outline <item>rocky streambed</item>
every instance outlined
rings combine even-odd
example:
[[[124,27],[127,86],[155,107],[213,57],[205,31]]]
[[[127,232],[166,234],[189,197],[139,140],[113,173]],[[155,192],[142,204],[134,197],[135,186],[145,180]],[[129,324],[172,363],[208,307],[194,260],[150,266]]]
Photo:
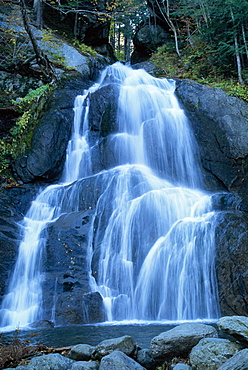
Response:
[[[167,369],[182,370],[192,369],[201,370],[212,369],[229,370],[248,369],[248,317],[242,316],[225,316],[217,321],[218,332],[213,326],[200,323],[184,323],[177,326],[170,330],[163,332],[156,336],[151,340],[149,348],[140,348],[132,337],[127,335],[116,338],[104,340],[94,346],[79,342],[77,345],[56,350],[58,353],[43,354],[42,351],[31,359],[28,364],[15,367],[20,370],[113,370],[118,369],[127,370],[158,369],[163,370]]]

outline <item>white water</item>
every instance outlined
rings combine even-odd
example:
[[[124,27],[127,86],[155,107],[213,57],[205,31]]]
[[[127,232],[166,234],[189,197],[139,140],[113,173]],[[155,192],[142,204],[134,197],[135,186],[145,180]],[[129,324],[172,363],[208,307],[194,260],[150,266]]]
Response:
[[[210,320],[218,317],[218,301],[215,277],[214,258],[215,254],[214,241],[214,218],[211,209],[211,198],[201,190],[201,179],[196,158],[196,145],[189,129],[187,120],[174,95],[174,82],[163,79],[155,79],[142,70],[134,71],[119,63],[107,68],[102,74],[100,82],[91,88],[90,93],[110,81],[121,85],[118,110],[118,133],[110,135],[110,143],[113,157],[119,166],[94,175],[104,182],[103,192],[98,200],[88,247],[89,267],[94,253],[93,244],[98,246],[100,257],[97,276],[90,278],[92,291],[99,291],[104,299],[108,321],[129,320],[192,320],[201,319]],[[18,326],[22,327],[35,320],[42,318],[42,281],[41,262],[46,240],[44,229],[47,223],[53,221],[63,213],[79,210],[76,181],[92,174],[91,157],[91,149],[88,144],[88,108],[86,104],[89,90],[82,96],[77,97],[75,104],[74,130],[68,148],[62,184],[49,186],[36,198],[21,225],[22,235],[17,262],[8,293],[4,298],[1,310],[1,326],[14,329]],[[83,113],[84,119],[83,130],[79,129]]]

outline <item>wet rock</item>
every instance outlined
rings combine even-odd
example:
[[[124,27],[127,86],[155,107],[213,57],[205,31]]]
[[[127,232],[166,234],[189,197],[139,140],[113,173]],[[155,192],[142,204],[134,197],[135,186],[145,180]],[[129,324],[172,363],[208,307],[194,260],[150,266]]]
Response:
[[[217,337],[217,333],[216,329],[211,326],[203,324],[197,323],[186,323],[178,326],[166,332],[160,334],[152,339],[150,348],[153,356],[156,362],[161,362],[161,361],[170,359],[175,356],[187,355],[192,348],[203,338],[208,337]]]
[[[92,354],[95,348],[87,344],[79,344],[74,346],[73,346],[69,353],[68,357],[74,360],[79,361],[86,361],[90,360]]]
[[[177,363],[173,368],[173,370],[188,370],[192,369],[191,366],[181,363]]]
[[[47,227],[43,232],[47,235],[46,250],[43,261],[43,268],[46,278],[43,287],[43,297],[44,317],[51,317],[53,310],[54,312],[56,325],[81,324],[91,323],[104,321],[105,318],[102,297],[98,292],[91,293],[89,278],[87,256],[88,237],[91,224],[92,210],[88,210],[80,212],[73,212],[62,216],[52,224]]]
[[[222,365],[231,357],[242,349],[243,349],[241,345],[236,343],[230,342],[229,340],[217,338],[204,338],[193,348],[190,354],[190,362],[192,366],[192,369],[203,370],[209,369],[213,370],[217,370]]]
[[[248,264],[248,218],[246,213],[235,210],[237,211],[218,212],[216,216],[215,241],[216,245],[216,257],[215,261],[218,284],[220,308],[222,315],[237,315],[246,316],[248,313],[248,304],[247,300],[248,292],[248,272],[247,268]]]
[[[136,358],[137,362],[143,366],[147,369],[153,369],[156,363],[155,362],[152,356],[151,350],[147,349],[142,349],[137,352],[137,356]]]
[[[47,354],[49,355],[44,355],[32,358],[28,366],[27,367],[28,369],[43,370],[66,370],[70,369],[74,362],[74,361],[63,356],[59,354]]]
[[[119,87],[117,84],[109,85],[104,86],[90,95],[89,122],[89,126],[91,130],[99,132],[100,136],[104,137],[111,133],[116,132],[118,129],[116,119],[117,121],[117,106],[119,94]]]
[[[76,361],[78,362],[74,363],[70,369],[71,370],[98,370],[99,368],[99,363],[95,361],[88,362],[86,361]]]
[[[190,122],[199,146],[202,165],[205,170],[205,182],[207,187],[212,190],[223,189],[247,194],[248,186],[247,170],[248,164],[248,104],[240,99],[230,96],[220,89],[211,88],[189,80],[182,81],[177,81],[176,94],[184,108]]]
[[[116,351],[120,351],[127,355],[127,356],[131,356],[134,352],[136,348],[136,345],[134,339],[130,336],[126,336],[105,340],[99,343],[95,348],[95,350],[92,356],[95,359],[100,359],[105,356],[109,355],[111,352]]]
[[[241,342],[246,342],[244,343],[248,344],[248,317],[244,316],[226,316],[228,317],[223,317],[218,320],[217,324],[219,329],[224,333],[231,335],[236,339]]]
[[[243,349],[237,353],[228,360],[220,367],[219,366],[218,370],[247,370],[248,368],[248,349]]]
[[[29,327],[36,328],[54,328],[54,323],[49,320],[38,320],[40,321],[36,321],[30,324],[29,323]]]
[[[100,365],[99,370],[118,370],[116,369],[125,370],[144,370],[146,369],[129,357],[124,353],[120,351],[116,350],[110,354],[104,357],[101,361]]]

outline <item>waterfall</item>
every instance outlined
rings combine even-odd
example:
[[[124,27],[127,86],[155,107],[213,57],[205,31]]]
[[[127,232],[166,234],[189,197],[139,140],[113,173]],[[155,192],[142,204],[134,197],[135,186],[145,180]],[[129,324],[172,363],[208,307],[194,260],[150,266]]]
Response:
[[[74,125],[71,139],[68,145],[64,172],[60,184],[49,186],[36,197],[20,226],[22,238],[19,248],[19,254],[9,288],[1,307],[1,326],[14,329],[42,318],[42,283],[45,277],[41,267],[43,253],[46,243],[46,226],[59,218],[62,214],[79,211],[78,186],[80,179],[92,176],[102,181],[102,192],[98,198],[88,240],[88,264],[91,292],[98,291],[102,296],[108,321],[135,320],[178,320],[213,319],[218,317],[219,313],[214,261],[215,254],[214,235],[214,213],[211,209],[211,196],[202,190],[202,181],[197,158],[197,147],[186,117],[175,96],[175,81],[154,78],[141,69],[134,70],[117,62],[103,71],[99,82],[76,98],[74,110]],[[97,143],[89,143],[89,95],[107,84],[117,84],[120,89],[118,104],[117,132],[109,134],[112,155],[118,165],[95,174],[92,169],[91,154]],[[92,265],[95,251],[93,245],[98,245],[97,275],[92,273]]]

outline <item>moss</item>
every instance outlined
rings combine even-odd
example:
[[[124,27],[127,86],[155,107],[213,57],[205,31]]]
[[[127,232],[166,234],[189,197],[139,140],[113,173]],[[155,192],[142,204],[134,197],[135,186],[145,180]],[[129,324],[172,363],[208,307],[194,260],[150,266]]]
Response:
[[[47,100],[48,95],[53,91],[54,87],[49,84],[42,86],[35,90],[30,91],[25,97],[16,102],[11,102],[18,107],[17,108],[21,115],[14,126],[11,129],[8,135],[3,138],[0,142],[0,175],[8,178],[12,177],[11,166],[12,162],[19,156],[23,154],[30,148],[34,129],[37,124],[42,111]]]

